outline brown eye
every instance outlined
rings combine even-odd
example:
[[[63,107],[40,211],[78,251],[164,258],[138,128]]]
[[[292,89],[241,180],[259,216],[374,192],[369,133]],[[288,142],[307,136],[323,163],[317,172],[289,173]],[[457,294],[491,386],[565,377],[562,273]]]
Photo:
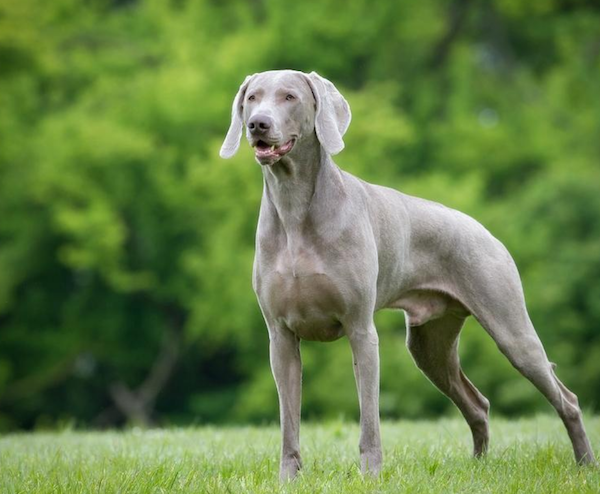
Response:
[[[286,97],[287,102],[288,101],[291,101],[296,99],[294,95],[290,94],[289,93]]]
[[[255,99],[255,95],[251,95],[248,97],[248,101],[254,101]]]

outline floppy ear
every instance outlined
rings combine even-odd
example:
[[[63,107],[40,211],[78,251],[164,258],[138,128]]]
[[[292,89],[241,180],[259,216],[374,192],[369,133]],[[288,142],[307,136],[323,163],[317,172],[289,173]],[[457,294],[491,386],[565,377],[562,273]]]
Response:
[[[351,121],[351,114],[349,105],[345,99],[332,83],[315,72],[311,72],[306,77],[315,98],[316,103],[315,128],[317,136],[322,146],[328,154],[335,155],[342,151],[344,147],[343,137]]]
[[[244,96],[249,83],[253,75],[246,77],[239,89],[233,101],[231,123],[228,131],[219,153],[222,158],[228,159],[235,155],[239,147],[242,134],[243,126],[242,113]]]

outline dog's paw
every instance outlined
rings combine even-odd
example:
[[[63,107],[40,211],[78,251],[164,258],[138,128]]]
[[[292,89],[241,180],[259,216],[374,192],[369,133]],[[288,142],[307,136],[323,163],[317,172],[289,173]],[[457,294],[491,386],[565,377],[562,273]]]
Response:
[[[373,449],[365,451],[361,453],[361,471],[363,475],[369,475],[376,476],[380,474],[382,463],[382,454],[381,449],[373,448]]]
[[[299,456],[290,456],[288,457],[282,458],[280,466],[280,481],[284,482],[286,481],[293,480],[297,475],[302,466],[301,460]]]

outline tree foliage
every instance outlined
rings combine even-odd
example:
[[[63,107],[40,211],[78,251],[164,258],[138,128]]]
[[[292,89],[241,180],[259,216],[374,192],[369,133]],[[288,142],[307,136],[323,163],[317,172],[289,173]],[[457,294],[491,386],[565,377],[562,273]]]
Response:
[[[250,283],[255,228],[262,185],[260,169],[246,148],[227,163],[217,153],[227,127],[232,97],[246,74],[277,68],[313,69],[332,80],[348,98],[354,115],[338,165],[362,178],[447,204],[476,217],[509,247],[519,266],[532,319],[560,376],[579,396],[584,407],[597,410],[600,393],[600,7],[587,0],[369,2],[365,0],[306,2],[178,0],[0,1],[0,424],[0,428],[45,426],[71,420],[99,426],[134,421],[151,422],[275,420],[277,401],[268,363],[266,332]],[[405,349],[402,315],[382,313],[376,317],[381,336],[382,414],[388,417],[434,416],[451,410],[451,404],[419,375]],[[511,368],[482,329],[472,320],[463,331],[461,354],[466,373],[490,399],[495,411],[508,414],[536,411],[545,406],[533,388]],[[303,344],[305,416],[358,415],[349,348],[343,341],[329,345]]]

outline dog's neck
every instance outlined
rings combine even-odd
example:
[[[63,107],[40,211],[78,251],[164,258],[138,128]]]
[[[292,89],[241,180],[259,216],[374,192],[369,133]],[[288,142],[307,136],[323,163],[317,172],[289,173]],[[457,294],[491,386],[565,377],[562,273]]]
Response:
[[[296,143],[295,149],[272,166],[263,166],[264,184],[264,193],[263,200],[268,202],[272,207],[272,211],[280,222],[287,233],[291,233],[304,225],[315,202],[323,199],[327,200],[328,190],[335,194],[334,190],[340,188],[342,183],[340,171],[328,155],[322,148],[315,134]]]

